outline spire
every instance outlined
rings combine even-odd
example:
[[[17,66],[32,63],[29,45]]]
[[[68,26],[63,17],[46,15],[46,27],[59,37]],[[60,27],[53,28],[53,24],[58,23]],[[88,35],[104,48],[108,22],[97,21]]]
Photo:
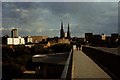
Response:
[[[68,29],[67,34],[67,38],[70,38],[70,34],[69,25],[69,21],[68,23]]]
[[[61,27],[60,34],[60,38],[64,38],[64,31],[63,26],[63,22],[61,22]]]
[[[61,22],[61,29],[63,29],[63,22]]]
[[[69,21],[68,23],[68,33],[69,31]]]

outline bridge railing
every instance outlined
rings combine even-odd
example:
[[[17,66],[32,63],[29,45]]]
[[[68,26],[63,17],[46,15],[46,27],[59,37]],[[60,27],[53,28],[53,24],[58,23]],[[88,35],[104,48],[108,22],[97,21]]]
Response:
[[[118,56],[114,54],[112,54],[108,52],[106,52],[102,50],[95,48],[87,46],[83,46],[82,49],[83,52],[88,56],[96,63],[109,75],[110,75],[110,77],[114,80],[120,80],[120,73],[119,75],[120,71],[120,64],[119,66],[120,60],[120,56]]]
[[[62,73],[61,75],[61,79],[63,79],[68,80],[66,79],[70,80],[71,79],[72,67],[73,54],[73,50],[71,49],[70,53],[67,60]]]

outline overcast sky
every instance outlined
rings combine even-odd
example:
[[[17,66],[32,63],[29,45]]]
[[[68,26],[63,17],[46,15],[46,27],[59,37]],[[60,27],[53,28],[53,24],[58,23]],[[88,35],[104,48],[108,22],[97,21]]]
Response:
[[[119,0],[0,0],[3,2],[17,2],[15,1],[20,2],[119,2]]]
[[[91,32],[95,34],[100,34],[105,33],[103,34],[109,35],[112,33],[118,32],[118,3],[116,2],[73,2],[75,3],[71,2],[36,2],[3,2],[2,5],[2,27],[0,30],[4,31],[3,32],[2,34],[4,35],[8,34],[9,36],[11,28],[18,28],[19,34],[20,36],[37,35],[46,35],[50,37],[57,36],[59,36],[60,26],[60,22],[63,21],[65,31],[66,31],[68,22],[70,23],[70,27],[71,35],[74,36],[84,36],[84,33]]]

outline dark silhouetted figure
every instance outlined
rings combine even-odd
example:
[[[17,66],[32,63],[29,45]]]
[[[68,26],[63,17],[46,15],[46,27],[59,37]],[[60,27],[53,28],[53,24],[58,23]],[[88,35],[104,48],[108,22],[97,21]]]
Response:
[[[76,44],[77,50],[80,50],[81,48],[81,44],[79,43]]]

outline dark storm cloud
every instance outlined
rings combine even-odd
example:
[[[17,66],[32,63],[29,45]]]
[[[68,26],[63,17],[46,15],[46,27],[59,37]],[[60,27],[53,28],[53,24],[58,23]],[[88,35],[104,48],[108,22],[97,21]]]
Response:
[[[113,32],[117,32],[118,28],[117,23],[118,25],[118,7],[117,2],[101,2],[97,3],[87,2],[65,2],[50,2],[52,3],[46,2],[28,2],[10,3],[5,3],[7,2],[3,3],[3,28],[7,29],[13,27],[22,29],[19,32],[23,35],[43,35],[54,36],[58,36],[59,34],[60,25],[60,21],[63,21],[64,23],[64,28],[67,29],[67,23],[69,22],[70,24],[71,32],[73,36],[80,36],[87,32],[100,33],[100,34],[102,33],[109,34]]]

